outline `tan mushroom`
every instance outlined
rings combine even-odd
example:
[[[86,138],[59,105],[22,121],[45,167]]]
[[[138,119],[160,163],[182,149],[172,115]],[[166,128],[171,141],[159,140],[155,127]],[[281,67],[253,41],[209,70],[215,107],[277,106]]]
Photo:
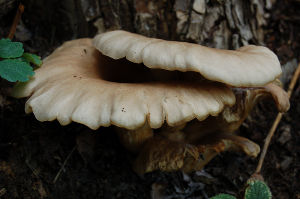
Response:
[[[26,103],[25,108],[27,113],[33,112],[38,121],[51,121],[57,119],[62,125],[66,125],[73,121],[83,124],[93,129],[97,129],[101,126],[106,126],[114,125],[124,146],[138,155],[134,165],[135,171],[140,174],[158,169],[168,171],[181,169],[187,172],[200,169],[219,152],[229,149],[240,150],[251,156],[256,156],[259,152],[259,146],[247,139],[234,135],[234,131],[239,127],[260,96],[269,95],[273,97],[280,111],[286,111],[289,106],[288,98],[285,92],[273,82],[281,73],[280,65],[276,56],[271,51],[264,47],[252,46],[246,46],[234,51],[213,49],[194,44],[148,38],[123,31],[113,31],[96,36],[93,41],[89,39],[73,40],[64,44],[43,61],[42,67],[36,70],[36,74],[32,80],[25,84],[18,84],[12,94],[16,97],[30,97]]]
[[[191,43],[171,41],[167,41],[159,39],[149,38],[139,35],[123,31],[114,31],[98,35],[94,40],[94,44],[99,51],[103,54],[114,59],[125,58],[134,63],[142,63],[146,66],[153,69],[156,68],[173,71],[176,70],[184,72],[191,71],[199,73],[208,80],[216,81],[237,87],[262,86],[275,80],[281,73],[281,69],[280,64],[276,55],[266,47],[250,45],[242,47],[237,50],[224,50],[211,48]]]

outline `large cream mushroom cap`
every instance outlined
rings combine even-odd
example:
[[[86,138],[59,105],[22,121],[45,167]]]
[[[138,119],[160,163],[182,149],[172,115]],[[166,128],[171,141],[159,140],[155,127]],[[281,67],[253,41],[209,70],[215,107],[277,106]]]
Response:
[[[216,116],[222,111],[225,106],[232,106],[235,102],[235,97],[230,88],[223,84],[217,83],[175,83],[177,82],[120,83],[108,81],[101,78],[100,70],[104,63],[102,59],[106,58],[92,45],[91,39],[80,39],[67,42],[57,49],[48,57],[44,60],[41,68],[37,69],[34,77],[28,83],[16,85],[13,95],[16,97],[30,97],[26,103],[25,109],[27,113],[33,112],[36,118],[40,121],[51,121],[57,119],[62,125],[66,125],[73,121],[84,124],[92,129],[96,129],[102,126],[107,126],[114,125],[128,129],[135,129],[142,126],[147,121],[151,128],[160,128],[164,122],[171,126],[177,125],[194,119],[203,120],[210,115]],[[117,49],[113,47],[110,52]],[[122,43],[118,47],[123,48]]]
[[[141,63],[150,68],[159,68],[167,70],[176,70],[184,72],[189,71],[198,72],[207,79],[220,82],[237,87],[251,87],[262,86],[275,80],[281,73],[281,69],[279,61],[277,57],[272,51],[265,47],[252,45],[244,46],[236,50],[226,50],[216,49],[190,43],[173,41],[167,41],[159,39],[150,38],[120,30],[100,34],[94,38],[93,43],[101,53],[114,59],[118,59],[126,57],[129,61],[136,63]]]

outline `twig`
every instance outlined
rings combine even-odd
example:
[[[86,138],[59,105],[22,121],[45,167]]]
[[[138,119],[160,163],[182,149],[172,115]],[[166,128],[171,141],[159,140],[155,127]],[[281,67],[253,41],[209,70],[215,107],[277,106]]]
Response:
[[[18,25],[21,18],[21,16],[24,11],[24,5],[21,3],[20,3],[16,14],[12,25],[10,29],[10,31],[8,35],[9,40],[10,39],[13,39],[14,35],[15,34],[17,25]]]
[[[205,199],[209,199],[209,198],[206,193],[203,189],[201,189],[201,193],[202,195]]]
[[[260,158],[255,173],[258,174],[261,172],[262,165],[266,154],[272,137],[273,136],[280,121],[283,115],[282,113],[278,113],[278,114],[267,136],[265,142]],[[292,92],[300,74],[300,64],[299,64],[295,72],[289,85],[288,91],[287,91],[289,98],[291,97],[292,93]]]
[[[28,167],[29,169],[30,167],[30,169],[34,175],[38,178],[39,178],[39,174],[36,170],[36,169],[33,168],[30,164],[28,159],[26,158],[25,162]]]
[[[76,148],[76,146],[74,146],[71,152],[70,152],[65,160],[62,165],[60,169],[55,177],[53,181],[53,184],[55,184],[64,168],[67,162],[75,150]]]

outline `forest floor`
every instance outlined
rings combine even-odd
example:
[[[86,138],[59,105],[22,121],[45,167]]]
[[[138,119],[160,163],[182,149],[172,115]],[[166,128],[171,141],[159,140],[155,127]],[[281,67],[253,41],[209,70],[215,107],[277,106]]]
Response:
[[[258,160],[246,157],[242,154],[229,152],[221,154],[207,165],[204,170],[188,175],[178,172],[169,173],[159,172],[150,173],[140,177],[133,172],[130,164],[132,157],[119,143],[118,139],[111,128],[104,128],[94,131],[75,123],[63,127],[57,122],[38,122],[32,114],[24,114],[24,107],[25,99],[20,100],[11,98],[7,94],[12,85],[1,79],[0,100],[0,198],[6,199],[21,198],[28,199],[35,198],[101,198],[106,199],[120,198],[124,199],[143,198],[151,198],[151,195],[158,195],[162,198],[205,198],[221,193],[229,193],[235,195],[240,191],[246,181],[255,170]],[[285,114],[273,138],[263,166],[262,173],[273,194],[273,198],[286,199],[300,199],[300,102],[300,86],[298,81],[291,99],[291,107],[289,112]],[[265,40],[267,46],[277,53],[282,65],[295,58],[299,61],[300,43],[300,26],[299,3],[291,5],[284,1],[280,1],[273,9],[270,19]],[[239,134],[246,137],[263,146],[264,140],[277,114],[275,104],[263,102],[257,105],[252,114],[245,122],[239,130]],[[30,23],[32,15],[25,15],[24,21],[31,34],[27,37],[33,37],[28,41],[24,42],[25,50],[45,57],[64,40],[50,42],[44,35],[43,30],[39,29]],[[6,23],[0,22],[0,36],[7,34],[11,21]],[[26,31],[21,33],[26,36]]]

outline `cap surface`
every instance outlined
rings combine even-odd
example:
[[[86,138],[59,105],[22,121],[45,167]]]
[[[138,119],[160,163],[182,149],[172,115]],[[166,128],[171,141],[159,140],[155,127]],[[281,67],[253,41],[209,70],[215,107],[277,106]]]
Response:
[[[60,47],[44,60],[42,67],[36,70],[35,76],[28,82],[16,85],[13,95],[16,97],[30,97],[26,103],[25,108],[27,113],[33,112],[36,118],[40,121],[51,121],[57,119],[62,125],[66,125],[73,121],[83,124],[93,129],[97,129],[101,126],[105,126],[114,125],[128,129],[135,129],[141,126],[147,121],[151,128],[159,128],[165,121],[171,126],[195,119],[203,120],[210,115],[216,115],[223,110],[226,105],[230,106],[235,103],[235,97],[231,89],[224,85],[217,83],[208,83],[200,84],[167,82],[145,83],[120,83],[103,80],[99,72],[99,68],[103,65],[101,61],[104,56],[93,47],[91,39],[80,39],[67,42]]]
[[[150,38],[120,30],[99,34],[94,38],[93,43],[98,50],[105,55],[114,59],[118,59],[126,57],[129,61],[136,63],[141,63],[150,68],[158,68],[168,70],[176,70],[184,72],[189,71],[198,72],[207,79],[224,83],[232,86],[241,87],[249,87],[262,86],[276,79],[281,73],[281,67],[277,57],[272,51],[265,47],[250,45],[242,47],[237,50],[225,50],[210,48],[195,44],[183,42],[171,41],[167,41],[159,39]]]

